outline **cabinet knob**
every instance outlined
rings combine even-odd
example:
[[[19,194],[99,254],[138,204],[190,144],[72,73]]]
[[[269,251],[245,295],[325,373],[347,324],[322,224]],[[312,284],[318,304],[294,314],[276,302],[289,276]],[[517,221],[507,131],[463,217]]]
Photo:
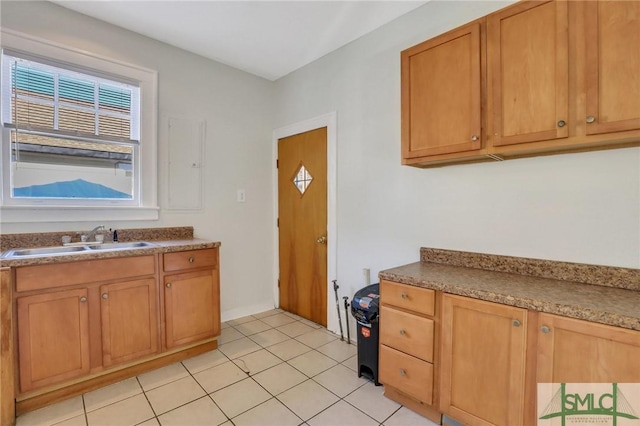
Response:
[[[408,299],[408,295],[406,293],[402,293],[401,296],[401,298],[405,300]]]
[[[102,299],[106,299],[104,300],[108,299],[109,295],[108,297],[108,293],[103,293],[102,295]]]
[[[541,329],[542,333],[546,334],[550,332],[551,331],[549,327],[547,326],[542,326]]]
[[[80,302],[82,303],[86,303],[87,299],[84,295],[83,297],[80,298]]]
[[[477,141],[479,139],[477,135],[472,135],[471,138],[472,141]]]
[[[399,373],[401,376],[405,376],[406,375],[406,371],[404,369],[400,369],[399,372]]]
[[[170,283],[166,283],[166,288],[171,288],[172,284]]]
[[[513,322],[513,326],[516,327],[520,327],[521,323],[518,319],[514,319]]]
[[[586,117],[586,121],[587,123],[591,123],[595,122],[595,116],[588,116]]]
[[[557,126],[561,128],[565,126],[566,124],[567,123],[563,120],[559,120],[561,121],[558,121]]]
[[[402,329],[399,331],[400,335],[403,335],[403,337],[406,333],[404,329]]]
[[[189,257],[188,261],[190,262],[188,263],[194,263],[195,259],[194,257]]]

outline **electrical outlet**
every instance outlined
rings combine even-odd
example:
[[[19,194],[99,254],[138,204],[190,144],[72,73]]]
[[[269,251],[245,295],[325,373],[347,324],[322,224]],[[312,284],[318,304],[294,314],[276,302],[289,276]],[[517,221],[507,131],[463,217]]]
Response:
[[[238,189],[237,192],[237,202],[242,203],[243,203],[246,201],[246,197],[245,190],[243,189]]]

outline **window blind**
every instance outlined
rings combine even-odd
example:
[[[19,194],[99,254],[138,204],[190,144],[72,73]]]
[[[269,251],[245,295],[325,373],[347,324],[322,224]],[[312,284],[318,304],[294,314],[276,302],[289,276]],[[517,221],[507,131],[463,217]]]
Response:
[[[75,71],[13,55],[3,54],[2,59],[2,118],[5,125],[23,132],[60,138],[82,140],[94,142],[120,142],[136,144],[139,140],[140,90],[138,86]]]

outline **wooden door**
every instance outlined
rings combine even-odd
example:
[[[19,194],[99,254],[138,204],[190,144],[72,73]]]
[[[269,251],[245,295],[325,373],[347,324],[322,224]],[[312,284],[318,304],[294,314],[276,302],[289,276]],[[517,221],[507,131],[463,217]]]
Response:
[[[103,358],[103,366],[108,367],[112,365],[132,360],[158,352],[158,322],[156,281],[152,278],[137,280],[104,285],[100,287],[101,301],[101,315]]]
[[[538,316],[537,357],[537,383],[640,383],[640,332],[543,313]]]
[[[402,95],[402,154],[404,159],[470,151],[481,149],[481,24],[476,22],[435,38],[403,51],[401,55]]]
[[[279,233],[279,300],[281,308],[317,323],[326,326],[327,322],[327,152],[327,129],[325,127],[278,140],[278,191]]]
[[[585,121],[587,135],[640,129],[640,1],[590,1],[585,3],[585,23],[587,106]]]
[[[89,324],[89,314],[87,298],[87,289],[75,289],[17,298],[17,319],[19,363],[20,391],[25,392],[71,379],[90,373]]]
[[[166,332],[165,345],[169,348],[220,335],[220,304],[218,271],[214,269],[164,276],[165,334]]]
[[[526,344],[526,310],[522,309],[473,299],[445,294],[443,298],[441,346],[441,411],[466,424],[479,425],[515,426],[523,424]]]
[[[487,50],[489,97],[489,132],[491,145],[499,146],[565,138],[569,136],[568,99],[568,8],[565,1],[525,2],[488,16],[487,24]]]

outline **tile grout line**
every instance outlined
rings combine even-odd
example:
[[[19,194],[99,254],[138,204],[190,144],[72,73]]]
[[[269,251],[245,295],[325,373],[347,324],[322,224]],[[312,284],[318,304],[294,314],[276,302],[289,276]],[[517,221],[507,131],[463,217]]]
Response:
[[[233,419],[226,414],[214,399],[212,394],[241,382],[249,378],[252,379],[252,383],[263,389],[270,398],[233,416],[234,419],[274,399],[283,406],[304,424],[343,401],[350,407],[370,418],[378,425],[382,425],[401,410],[404,406],[400,405],[380,422],[355,405],[345,399],[373,381],[368,379],[342,397],[316,380],[318,376],[338,366],[344,367],[352,371],[345,363],[357,355],[357,344],[355,355],[351,355],[341,361],[322,352],[318,349],[335,343],[338,339],[332,333],[322,327],[317,328],[305,323],[301,317],[289,315],[282,311],[276,311],[271,314],[258,318],[250,314],[251,319],[235,325],[227,323],[221,331],[230,328],[241,336],[221,345],[216,349],[227,359],[221,362],[197,372],[205,371],[228,362],[242,371],[246,376],[235,382],[209,393],[184,363],[185,360],[179,362],[180,366],[186,370],[187,374],[184,378],[191,377],[204,392],[203,396],[192,400],[173,408],[162,414],[166,414],[206,397],[210,399],[226,419],[221,423],[229,422],[235,426]],[[305,421],[280,399],[282,394],[310,380],[337,398],[335,402],[326,407]],[[305,380],[281,391],[276,396],[256,380],[253,376],[279,366],[285,364],[304,376]],[[335,364],[311,376],[289,362],[295,359],[312,353],[312,351],[331,360]],[[278,363],[252,375],[243,357],[262,351],[278,359]],[[301,345],[309,350],[286,360],[274,353],[269,348],[285,342],[294,342]],[[233,358],[226,354],[219,348],[245,338],[259,348]],[[287,336],[286,340],[264,346],[251,338],[259,334],[272,331],[272,329]],[[299,337],[317,331],[322,331],[334,338],[315,347],[298,340]],[[298,323],[313,329],[293,337],[277,328],[295,324]],[[138,425],[154,419],[160,424],[159,416],[149,399],[147,392],[142,385],[138,376],[134,376],[139,387],[153,413],[153,417],[145,420]],[[238,328],[245,324],[258,321],[269,327],[254,333],[247,329],[252,334],[246,334]],[[272,325],[262,320],[277,315],[285,315],[293,320],[290,322],[276,326]],[[88,413],[84,394],[81,394],[85,423],[89,426]],[[150,391],[168,385],[182,379],[182,377],[148,390]],[[244,368],[236,363],[240,362],[244,363]],[[104,406],[112,405],[121,401],[117,401]]]
[[[345,400],[345,398],[355,392],[368,383],[372,383],[374,381],[368,381],[362,384],[353,390],[343,397],[341,397],[315,380],[313,378],[323,373],[337,366],[337,365],[341,365],[347,368],[349,368],[341,364],[347,360],[341,362],[319,351],[318,348],[325,346],[330,344],[334,342],[337,338],[330,342],[328,342],[317,347],[317,348],[311,347],[298,340],[296,338],[308,333],[303,333],[303,334],[293,337],[288,335],[286,336],[290,338],[287,340],[293,340],[301,344],[310,348],[311,350],[288,360],[283,360],[283,362],[287,364],[304,375],[308,379],[303,382],[295,385],[289,388],[284,390],[275,396],[254,379],[254,382],[260,386],[283,405],[288,409],[293,412],[278,396],[310,380],[338,398],[338,400],[324,409],[317,413],[309,419],[305,420],[301,418],[294,413],[292,413],[299,418],[306,424],[307,422],[341,401],[343,401],[350,406],[359,411],[379,424],[381,424],[384,422],[379,422],[375,419],[357,407]],[[307,375],[306,373],[297,368],[293,365],[288,362],[301,356],[306,355],[313,351],[314,351],[321,355],[326,357],[330,359],[336,363],[336,364],[312,376]],[[240,333],[246,337],[253,341],[250,336],[264,332],[269,330],[264,330],[260,332],[249,335],[245,335],[242,331],[236,329]],[[254,341],[256,343],[263,349],[271,353],[267,348],[261,345]],[[295,319],[289,325],[297,321],[305,325],[302,321]],[[277,329],[277,327],[270,326],[270,329]],[[274,366],[262,371],[266,371],[277,366]],[[322,327],[314,330],[322,330]],[[280,359],[276,354],[272,354]],[[388,420],[390,416],[385,419],[385,421]],[[390,414],[393,415],[397,410]],[[231,325],[235,329],[236,326]],[[249,409],[244,412],[250,411]],[[397,409],[399,410],[402,406]],[[309,333],[313,332],[312,330]],[[253,353],[258,351],[254,351]]]

